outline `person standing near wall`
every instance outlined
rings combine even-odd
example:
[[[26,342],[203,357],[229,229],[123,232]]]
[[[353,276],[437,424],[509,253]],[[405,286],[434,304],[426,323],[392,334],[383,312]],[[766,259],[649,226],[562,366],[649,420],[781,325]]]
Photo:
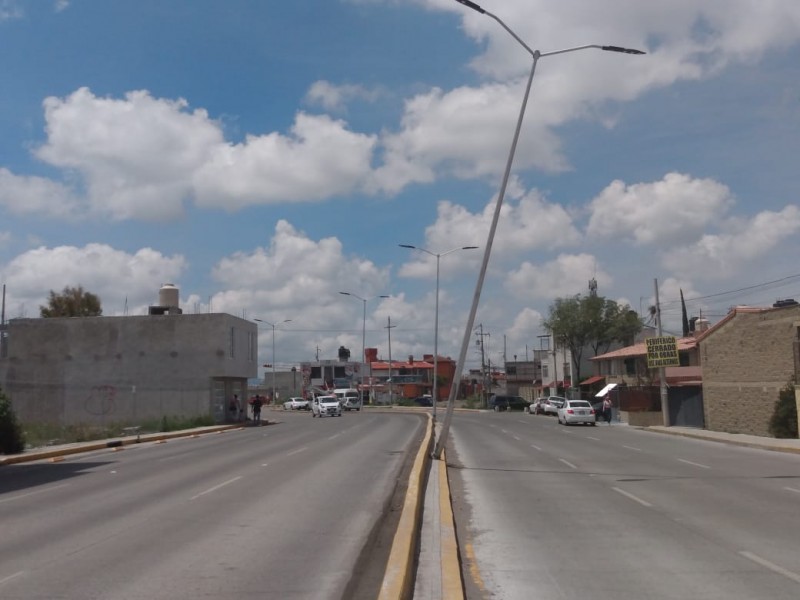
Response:
[[[254,398],[252,403],[253,411],[253,419],[256,424],[259,425],[261,424],[261,410],[263,402],[260,395],[256,394]]]
[[[228,408],[229,416],[230,420],[241,420],[241,414],[242,408],[237,394],[234,394],[233,398],[230,400]]]
[[[612,403],[609,395],[607,394],[604,399],[602,407],[603,409],[603,415],[607,425],[611,425],[612,411]]]

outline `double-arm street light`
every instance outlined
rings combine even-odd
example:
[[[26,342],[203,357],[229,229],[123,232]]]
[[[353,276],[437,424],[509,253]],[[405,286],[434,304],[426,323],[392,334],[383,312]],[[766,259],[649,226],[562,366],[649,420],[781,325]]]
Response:
[[[339,293],[343,295],[350,296],[359,300],[362,301],[363,306],[362,321],[362,363],[368,363],[365,351],[366,311],[367,301],[378,298],[388,298],[391,296],[385,295],[369,298],[364,298],[356,294],[349,292],[340,291]],[[371,390],[372,383],[371,362],[369,362],[369,367],[370,389]],[[370,395],[370,403],[372,400],[371,393]]]
[[[255,321],[267,324],[272,328],[272,404],[275,405],[276,401],[276,389],[275,344],[275,330],[276,324],[260,319],[254,318]],[[292,319],[286,319],[278,323],[280,324],[290,322]]]
[[[435,305],[434,351],[433,393],[432,408],[432,415],[434,422],[436,419],[436,413],[438,398],[438,332],[439,310],[439,292],[440,270],[440,258],[454,252],[461,250],[466,250],[477,249],[477,246],[466,246],[454,248],[444,252],[439,253],[435,253],[425,248],[412,245],[400,244],[400,247],[417,250],[428,254],[436,258],[436,282]],[[451,387],[456,383],[453,380]]]
[[[461,4],[493,19],[523,47],[532,56],[532,64],[509,153],[485,249],[482,263],[463,339],[455,376],[460,377],[463,370],[468,346],[475,318],[495,234],[519,136],[538,60],[542,57],[589,49],[593,49],[633,55],[643,55],[644,51],[616,46],[591,44],[546,52],[531,49],[521,38],[498,17],[470,0],[455,0]],[[434,458],[440,458],[446,442],[455,399],[459,385],[453,385],[449,396],[446,416],[434,452]]]

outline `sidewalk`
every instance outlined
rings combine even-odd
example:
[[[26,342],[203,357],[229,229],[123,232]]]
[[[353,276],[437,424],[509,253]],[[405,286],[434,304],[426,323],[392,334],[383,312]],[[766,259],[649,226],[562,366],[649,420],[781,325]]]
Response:
[[[641,427],[641,430],[664,434],[681,436],[749,447],[791,453],[800,453],[800,439],[781,439],[744,434],[740,434],[712,431],[703,429],[686,427],[677,427],[652,426],[648,427]]]

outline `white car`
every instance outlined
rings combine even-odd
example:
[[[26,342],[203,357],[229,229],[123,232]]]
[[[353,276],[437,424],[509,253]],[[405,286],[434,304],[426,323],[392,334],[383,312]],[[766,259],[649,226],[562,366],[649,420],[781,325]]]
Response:
[[[559,396],[549,396],[544,400],[543,405],[543,413],[546,415],[551,415],[555,416],[558,414],[558,410],[567,402],[566,398]]]
[[[313,417],[332,416],[342,416],[342,410],[338,398],[334,395],[316,396],[311,403],[311,411]]]
[[[308,400],[300,397],[293,397],[283,403],[283,410],[310,410],[310,406]]]
[[[566,400],[563,406],[558,409],[557,414],[559,424],[569,425],[572,424],[588,424],[592,426],[596,425],[595,411],[590,402],[583,400]]]

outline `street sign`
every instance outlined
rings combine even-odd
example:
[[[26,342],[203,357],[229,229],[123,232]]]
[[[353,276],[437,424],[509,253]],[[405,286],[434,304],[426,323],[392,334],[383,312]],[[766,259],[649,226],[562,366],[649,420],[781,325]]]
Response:
[[[646,338],[647,358],[647,362],[648,368],[655,368],[680,366],[680,361],[677,346],[677,339],[673,336],[663,336],[659,337]]]

